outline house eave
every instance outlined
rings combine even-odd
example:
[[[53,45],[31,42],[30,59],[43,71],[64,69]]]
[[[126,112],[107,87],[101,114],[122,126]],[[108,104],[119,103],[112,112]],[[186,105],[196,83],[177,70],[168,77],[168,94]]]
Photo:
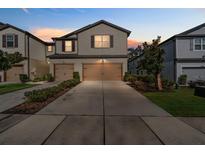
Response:
[[[128,58],[127,55],[85,55],[69,54],[56,54],[47,56],[49,59],[96,59],[111,58]]]

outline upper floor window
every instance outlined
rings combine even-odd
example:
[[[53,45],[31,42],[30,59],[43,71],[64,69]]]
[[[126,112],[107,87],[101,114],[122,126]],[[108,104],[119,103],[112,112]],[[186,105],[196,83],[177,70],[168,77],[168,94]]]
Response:
[[[71,52],[72,50],[72,41],[65,41],[65,51],[67,52]]]
[[[52,52],[53,50],[53,46],[48,46],[48,52]]]
[[[75,50],[75,40],[65,40],[67,41],[63,41],[62,44],[62,51],[65,52],[74,52]]]
[[[7,35],[3,35],[2,38],[2,47],[7,48],[14,48],[18,47],[18,35],[10,34],[5,34]]]
[[[95,44],[94,42],[95,48],[109,48],[110,46],[110,36],[108,35],[96,35],[94,38],[94,40]]]
[[[6,39],[7,41],[7,47],[14,47],[14,35],[7,35]]]
[[[205,38],[195,38],[194,41],[194,50],[205,50]]]

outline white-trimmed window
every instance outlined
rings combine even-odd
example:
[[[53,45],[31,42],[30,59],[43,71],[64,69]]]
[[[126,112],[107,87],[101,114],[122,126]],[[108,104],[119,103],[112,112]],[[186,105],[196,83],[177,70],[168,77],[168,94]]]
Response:
[[[48,46],[48,52],[52,52],[53,50],[53,46]]]
[[[94,38],[94,47],[97,48],[110,48],[110,36],[108,35],[95,35]]]
[[[6,42],[7,48],[13,48],[14,46],[14,35],[12,34],[7,34],[6,37]]]
[[[195,38],[194,41],[194,50],[198,51],[205,50],[205,38]]]
[[[65,52],[72,52],[72,41],[65,41]]]

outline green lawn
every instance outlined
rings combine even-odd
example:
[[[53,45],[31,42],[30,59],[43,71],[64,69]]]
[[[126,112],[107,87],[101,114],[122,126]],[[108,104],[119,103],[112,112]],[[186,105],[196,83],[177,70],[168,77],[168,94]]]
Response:
[[[16,83],[9,83],[11,84],[6,84],[0,85],[0,95],[3,94],[19,90],[32,87],[35,85],[30,84]]]
[[[173,92],[147,92],[143,94],[148,98],[154,103],[161,107],[168,112],[174,116],[205,116],[205,98],[194,96],[194,89],[186,88],[181,88],[177,90],[176,90]]]

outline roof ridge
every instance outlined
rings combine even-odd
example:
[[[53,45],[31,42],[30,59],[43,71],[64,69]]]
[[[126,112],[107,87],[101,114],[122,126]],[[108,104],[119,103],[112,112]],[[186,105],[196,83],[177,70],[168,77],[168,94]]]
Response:
[[[183,32],[176,35],[177,36],[181,35],[185,35],[192,32],[197,30],[203,27],[205,27],[205,23],[201,23],[203,24],[198,25]]]
[[[85,30],[91,28],[91,27],[102,23],[107,24],[107,25],[112,26],[121,30],[121,31],[125,31],[128,35],[129,37],[129,34],[132,32],[128,30],[117,25],[111,23],[105,20],[100,20],[98,21],[93,23],[85,26],[72,32],[67,34],[60,37],[51,38],[54,39],[58,39],[59,38],[60,39],[73,35]]]

